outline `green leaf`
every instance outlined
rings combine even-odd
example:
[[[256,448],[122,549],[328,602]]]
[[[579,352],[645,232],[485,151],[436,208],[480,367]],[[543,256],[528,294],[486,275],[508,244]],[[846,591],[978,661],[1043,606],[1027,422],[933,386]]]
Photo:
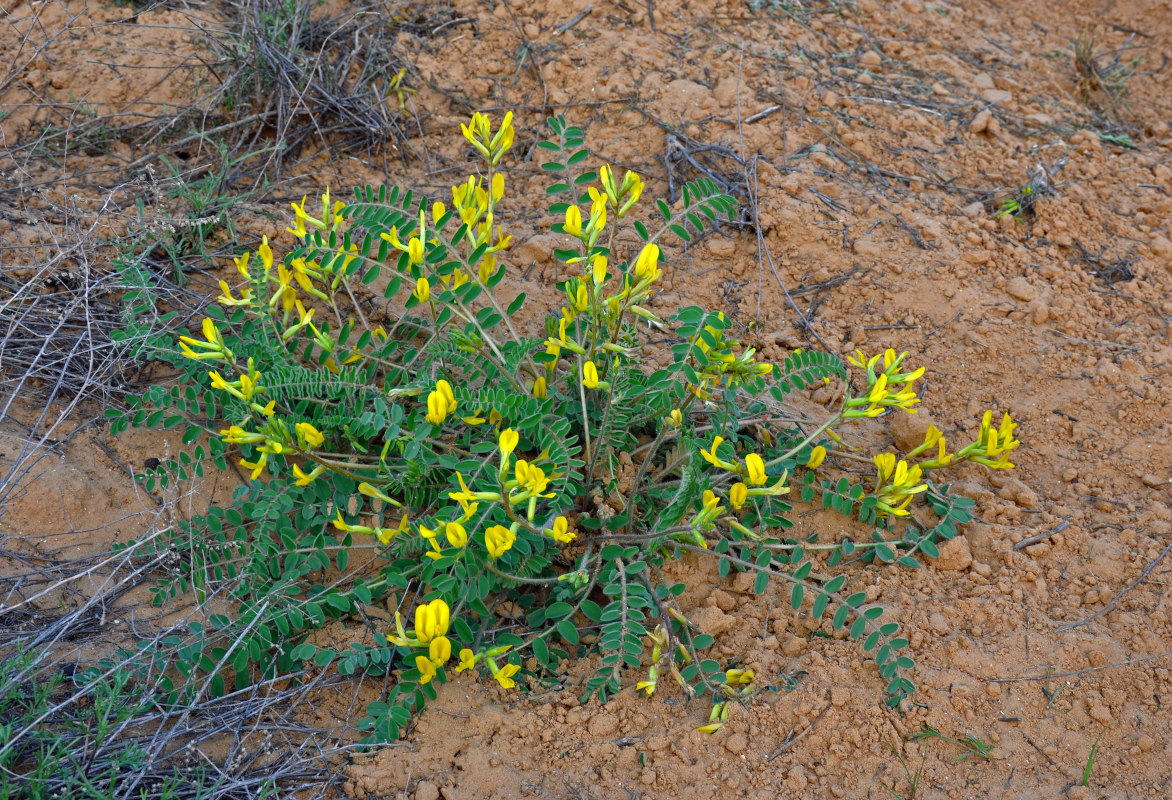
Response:
[[[577,628],[570,619],[562,619],[557,623],[556,628],[560,636],[570,644],[575,645],[579,644],[579,637]]]
[[[754,582],[754,593],[758,595],[762,594],[768,586],[769,578],[768,572],[763,571],[759,571]]]
[[[708,634],[698,634],[693,639],[693,647],[698,650],[704,650],[711,646],[714,642],[714,637]]]
[[[791,596],[790,600],[791,608],[796,611],[800,609],[804,596],[804,586],[801,584],[794,584],[791,590]]]
[[[509,305],[507,309],[507,313],[510,317],[520,310],[525,301],[526,297],[525,293],[520,293]]]

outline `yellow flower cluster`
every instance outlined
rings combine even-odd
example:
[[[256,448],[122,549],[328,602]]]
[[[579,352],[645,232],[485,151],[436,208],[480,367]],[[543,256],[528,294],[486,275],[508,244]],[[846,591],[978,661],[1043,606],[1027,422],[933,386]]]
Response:
[[[726,699],[715,703],[710,713],[708,724],[700,726],[695,730],[707,733],[714,733],[722,728],[727,721],[732,703],[743,700],[756,691],[754,686],[755,672],[751,669],[730,669],[725,672],[725,682],[721,687],[721,693]]]
[[[992,427],[992,410],[984,414],[977,441],[958,451],[955,460],[969,460],[996,469],[1007,469],[1015,467],[1008,459],[1010,452],[1017,448],[1020,442],[1012,437],[1017,426],[1008,413],[1004,415],[998,428]]]
[[[882,515],[906,516],[910,513],[906,508],[914,496],[927,490],[927,485],[920,482],[924,472],[919,465],[909,466],[905,460],[898,460],[893,453],[883,453],[872,458],[876,469],[875,487],[873,493],[878,501],[877,507]]]
[[[912,384],[926,372],[922,367],[910,373],[899,373],[899,367],[909,353],[905,352],[897,356],[891,348],[882,353],[869,359],[860,351],[856,351],[856,355],[848,358],[848,362],[865,370],[867,381],[867,392],[861,397],[847,399],[843,418],[878,417],[889,408],[896,407],[915,414],[913,406],[920,402]],[[882,364],[882,370],[877,372],[876,367]]]
[[[512,146],[515,137],[515,133],[512,123],[512,112],[506,113],[503,122],[495,134],[491,130],[491,124],[487,115],[478,112],[473,115],[469,126],[460,125],[464,136],[487,162],[494,166],[498,164],[503,156]]]
[[[772,365],[754,361],[755,349],[750,347],[737,356],[732,349],[739,346],[739,342],[725,339],[723,326],[727,324],[725,315],[721,312],[716,315],[720,324],[707,324],[697,336],[694,345],[704,356],[705,363],[700,368],[700,385],[692,387],[692,392],[702,399],[709,399],[708,388],[717,386],[723,381],[730,386],[735,386],[752,377],[766,376],[772,373]]]
[[[440,598],[416,607],[414,629],[409,635],[404,631],[401,614],[396,611],[395,620],[397,634],[387,634],[388,642],[399,646],[415,648],[426,647],[428,651],[427,655],[417,655],[414,661],[420,674],[419,681],[423,685],[429,682],[438,674],[438,670],[450,659],[452,651],[451,643],[447,636],[450,619],[450,607]]]
[[[644,189],[644,183],[637,173],[627,170],[620,185],[616,182],[614,172],[609,165],[603,165],[599,170],[599,177],[610,208],[617,218],[624,217],[639,199]]]
[[[1007,469],[1015,467],[1009,460],[1009,454],[1021,443],[1013,437],[1017,425],[1008,413],[1004,414],[999,427],[994,428],[992,422],[992,410],[984,414],[977,440],[955,453],[948,453],[945,438],[942,432],[933,425],[929,425],[923,442],[907,454],[907,459],[912,459],[935,449],[935,456],[918,464],[925,472],[970,461],[982,464],[993,469]]]

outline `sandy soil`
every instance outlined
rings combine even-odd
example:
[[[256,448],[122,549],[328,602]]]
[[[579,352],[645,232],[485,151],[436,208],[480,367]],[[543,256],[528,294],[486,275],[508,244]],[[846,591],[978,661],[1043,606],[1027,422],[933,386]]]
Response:
[[[603,158],[649,176],[648,196],[663,197],[693,174],[679,154],[696,142],[724,147],[705,162],[757,198],[757,218],[689,248],[669,249],[659,311],[690,302],[723,307],[766,359],[812,344],[842,354],[895,346],[929,369],[922,414],[876,422],[869,444],[907,446],[931,419],[952,438],[968,439],[987,407],[1020,420],[1018,468],[1005,475],[965,469],[955,477],[960,490],[976,500],[979,517],[937,560],[916,571],[861,568],[853,580],[911,632],[918,704],[905,715],[882,710],[880,681],[855,644],[828,636],[771,589],[759,597],[743,579],[721,579],[703,562],[682,562],[696,622],[716,636],[715,658],[740,661],[790,690],[758,695],[713,736],[696,732],[708,710],[667,687],[648,700],[629,690],[604,707],[576,701],[588,663],[571,669],[557,686],[507,693],[467,675],[456,676],[400,745],[347,765],[350,796],[420,798],[884,797],[909,790],[892,746],[914,767],[926,759],[919,798],[1152,798],[1172,796],[1172,623],[1166,591],[1172,530],[1172,195],[1172,70],[1163,66],[1172,41],[1172,4],[1164,0],[1006,4],[968,2],[748,3],[719,0],[487,3],[456,0],[441,18],[456,22],[435,33],[403,32],[396,43],[407,62],[419,127],[410,147],[424,158],[404,166],[394,154],[308,156],[281,178],[289,196],[358,183],[400,182],[441,195],[466,167],[456,125],[473,109],[515,109],[521,133],[505,222],[515,235],[515,287],[548,298],[555,277],[539,169],[527,156],[551,109],[586,127],[588,144]],[[99,114],[154,114],[210,76],[171,68],[197,53],[191,19],[221,20],[223,9],[151,10],[6,0],[0,42],[15,58],[1,85],[4,143],[11,146],[75,100]],[[0,519],[5,536],[70,535],[70,546],[99,546],[101,536],[132,535],[135,520],[152,507],[105,451],[79,435],[41,465]],[[96,191],[140,154],[118,139],[101,153],[19,164],[24,181],[59,179]],[[1080,39],[1143,58],[1118,107],[1074,71],[1072,55]],[[1022,222],[990,212],[1041,169],[1052,187]],[[948,743],[906,741],[925,724],[958,739],[969,732],[994,745],[991,759],[967,758]],[[163,440],[141,435],[107,446],[134,470]],[[830,537],[853,528],[839,517],[798,508],[798,526]],[[0,235],[29,245],[45,231],[7,212]],[[341,726],[354,697],[322,697],[316,721]],[[247,213],[237,224],[251,235],[277,237],[285,224]],[[1102,735],[1089,787],[1077,786],[1092,743]],[[60,32],[36,57],[15,43],[29,31],[30,41]],[[368,628],[339,626],[328,634],[342,641],[370,637]],[[361,686],[358,705],[378,699],[379,686]]]

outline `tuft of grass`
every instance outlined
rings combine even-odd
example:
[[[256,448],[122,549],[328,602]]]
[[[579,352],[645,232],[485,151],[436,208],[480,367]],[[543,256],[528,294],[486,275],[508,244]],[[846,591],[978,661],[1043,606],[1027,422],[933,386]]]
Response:
[[[1096,738],[1093,744],[1082,772],[1080,786],[1085,787],[1089,785],[1089,780],[1097,755],[1098,748],[1101,740],[1107,729],[1105,727]]]
[[[966,733],[964,737],[959,740],[946,735],[925,724],[923,728],[919,733],[912,734],[909,738],[914,741],[921,741],[931,739],[937,739],[949,742],[963,749],[963,753],[950,761],[950,763],[958,763],[970,757],[976,756],[988,761],[992,760],[991,752],[993,748],[993,743],[987,744],[971,733]]]
[[[1128,91],[1128,83],[1138,72],[1142,57],[1138,54],[1128,58],[1124,55],[1132,50],[1131,42],[1134,35],[1128,38],[1124,45],[1114,50],[1108,50],[1099,46],[1092,35],[1088,33],[1079,37],[1075,42],[1072,56],[1077,88],[1080,99],[1100,115],[1115,123],[1121,122],[1123,104]]]
[[[921,762],[914,774],[898,749],[889,741],[888,745],[904,770],[909,785],[908,794],[904,795],[884,786],[883,787],[890,795],[898,800],[914,800],[923,776],[923,772],[926,761],[926,756],[921,757]]]

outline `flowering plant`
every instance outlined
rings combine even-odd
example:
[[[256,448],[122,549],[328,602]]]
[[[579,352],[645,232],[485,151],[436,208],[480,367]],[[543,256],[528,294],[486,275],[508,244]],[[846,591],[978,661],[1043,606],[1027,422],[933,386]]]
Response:
[[[185,443],[209,440],[147,480],[183,477],[209,457],[220,469],[242,466],[248,478],[228,509],[216,507],[176,529],[191,556],[185,580],[161,584],[158,596],[225,583],[240,604],[237,644],[221,659],[195,659],[188,667],[227,674],[239,684],[311,664],[343,672],[392,671],[397,680],[361,723],[373,740],[392,740],[454,670],[478,672],[510,690],[523,677],[556,676],[562,661],[597,649],[603,656],[585,691],[602,699],[622,690],[625,669],[647,669],[637,688],[651,695],[666,675],[690,697],[710,692],[718,703],[705,730],[717,730],[729,706],[754,694],[753,670],[727,670],[701,654],[714,639],[693,626],[677,602],[686,587],[667,578],[664,562],[690,552],[717,559],[720,574],[751,570],[759,594],[773,581],[785,586],[794,611],[809,601],[813,616],[863,642],[887,683],[887,703],[896,707],[913,692],[905,640],[862,591],[847,592],[842,558],[858,550],[868,559],[914,566],[968,519],[967,502],[926,479],[930,472],[968,461],[1005,469],[1016,442],[1008,415],[996,431],[987,414],[977,441],[951,454],[936,427],[912,452],[877,454],[870,486],[815,478],[855,452],[842,438],[842,427],[893,412],[914,414],[922,368],[905,372],[906,354],[853,355],[863,386],[852,391],[846,364],[831,354],[797,351],[770,365],[733,338],[730,318],[691,305],[665,316],[653,310],[667,233],[688,242],[735,202],[706,179],[686,185],[679,209],[658,200],[659,225],[636,214],[645,187],[640,175],[606,166],[586,172],[582,132],[558,116],[548,121],[555,137],[537,144],[551,159],[554,229],[573,243],[553,253],[571,272],[558,287],[566,301],[536,336],[514,320],[527,299],[507,284],[509,237],[498,223],[507,188],[500,165],[515,141],[511,113],[495,128],[479,113],[462,132],[483,167],[451,190],[450,205],[393,187],[362,187],[348,203],[323,193],[320,214],[294,202],[290,249],[279,259],[268,241],[236,260],[237,286],[224,281],[198,336],[181,336],[176,364],[185,370],[181,387],[152,390],[127,422],[185,426]],[[871,541],[827,543],[788,536],[791,487],[876,527]],[[313,632],[328,620],[389,603],[399,609],[378,641],[338,651],[321,645]],[[794,401],[808,388],[833,383],[841,389],[838,409],[819,420]],[[647,329],[671,343],[666,362],[652,368],[644,359]],[[636,244],[615,235],[628,222]],[[351,567],[353,552],[374,556]]]

